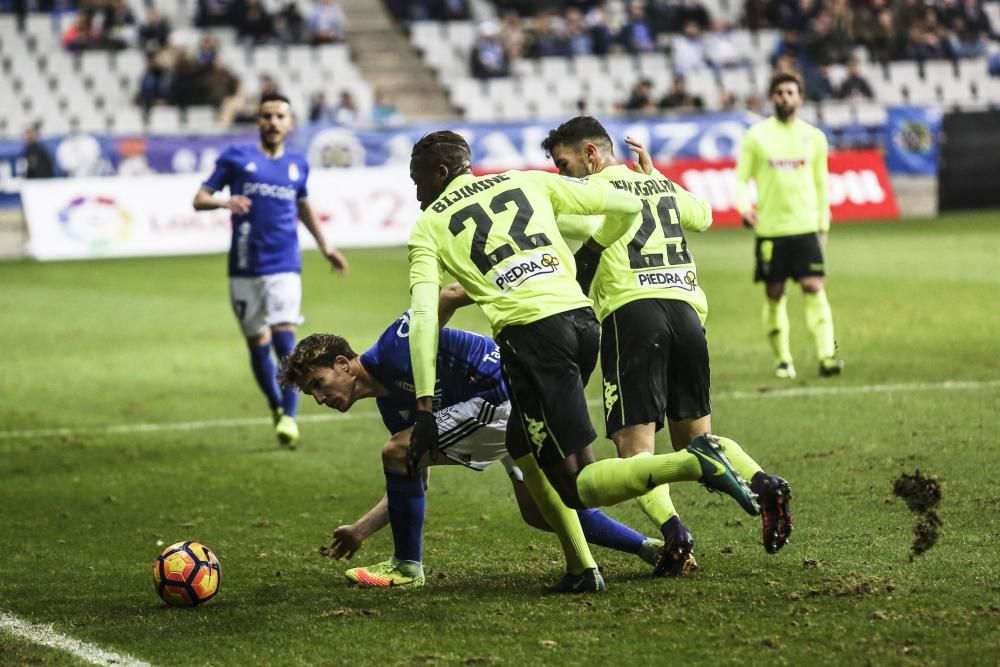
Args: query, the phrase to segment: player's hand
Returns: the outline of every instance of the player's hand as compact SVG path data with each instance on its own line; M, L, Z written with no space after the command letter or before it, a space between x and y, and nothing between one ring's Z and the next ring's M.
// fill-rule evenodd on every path
M225 202L225 208L239 215L244 215L248 213L252 205L252 201L248 197L241 195L233 195Z
M415 423L412 429L407 455L407 471L411 477L416 478L419 473L419 464L425 453L429 455L430 461L436 461L438 454L438 432L437 423L433 413L425 410L417 410Z
M337 249L332 246L324 249L324 255L330 263L333 269L342 275L347 275L348 271L348 262L345 256Z
M335 529L333 533L333 537L330 549L330 557L339 560L345 558L351 558L354 554L361 546L364 540L359 533L352 525L343 525Z
M757 215L755 210L752 209L746 213L742 217L742 222L743 226L752 229L756 228L757 222Z
M651 176L654 169L650 154L646 149L642 143L632 137L626 136L625 141L631 151L635 154L637 162L635 166L636 170Z

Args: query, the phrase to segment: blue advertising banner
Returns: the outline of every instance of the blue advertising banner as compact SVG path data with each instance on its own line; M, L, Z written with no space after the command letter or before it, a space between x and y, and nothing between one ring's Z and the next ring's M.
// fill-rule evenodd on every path
M884 141L886 163L890 173L917 175L936 175L939 138L942 114L940 110L918 107L889 106Z

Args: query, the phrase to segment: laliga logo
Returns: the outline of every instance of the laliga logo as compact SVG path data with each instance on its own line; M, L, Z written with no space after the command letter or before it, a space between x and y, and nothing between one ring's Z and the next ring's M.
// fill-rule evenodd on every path
M129 211L116 202L114 198L105 196L80 196L72 200L58 212L60 227L67 236L76 241L86 243L95 249L103 249L117 242L129 239L134 225L134 219Z
M561 263L557 257L549 253L536 253L518 259L502 268L498 268L495 273L494 282L498 288L505 292L513 290L531 279L540 276L552 274L556 272Z

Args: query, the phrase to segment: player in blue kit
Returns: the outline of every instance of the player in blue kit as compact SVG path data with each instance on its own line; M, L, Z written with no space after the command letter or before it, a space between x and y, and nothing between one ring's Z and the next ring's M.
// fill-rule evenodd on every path
M279 443L293 449L300 438L296 420L298 396L294 389L282 391L277 382L275 364L271 357L272 347L279 360L290 354L295 344L295 330L301 322L301 260L296 222L301 219L334 269L343 274L347 271L347 261L337 249L327 243L307 199L308 165L304 156L286 149L285 139L293 126L289 100L273 93L262 98L258 113L259 144L231 146L221 154L212 173L195 196L194 207L198 211L224 208L232 211L232 237L228 267L231 304L247 342L254 376L270 407ZM228 199L215 198L214 194L228 186L230 195Z
M391 523L395 548L393 558L371 566L352 568L344 575L362 585L376 587L419 587L424 581L421 553L427 477L426 465L457 464L479 471L499 460L508 472L522 517L530 526L551 531L525 487L521 472L514 464L505 448L505 433L511 407L500 369L499 349L493 339L469 332L445 328L440 331L434 411L439 433L439 454L428 454L418 464L425 474L411 477L407 470L407 451L415 415L412 367L409 349L409 312L390 325L369 350L358 356L344 338L329 334L313 334L303 339L283 362L280 376L282 385L311 394L318 403L345 413L358 399L375 398L384 424L392 435L382 452L387 495L355 523L335 529L330 554L336 558L351 557L367 537ZM648 564L656 564L663 542L646 537L593 508L578 512L588 542L640 556ZM440 321L446 322L457 305L449 301L449 295L465 294L445 289L442 296Z

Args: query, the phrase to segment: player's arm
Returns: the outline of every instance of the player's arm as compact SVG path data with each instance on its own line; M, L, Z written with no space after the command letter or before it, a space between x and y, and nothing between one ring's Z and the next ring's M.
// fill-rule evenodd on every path
M330 263L332 268L341 274L346 276L348 269L348 261L338 249L327 243L323 232L307 199L298 199L297 204L298 215L304 225L316 241L319 249Z
M712 225L713 219L712 209L707 201L690 193L675 183L676 195L676 202L680 215L680 223L683 228L691 231L702 232L706 230Z
M748 227L754 228L757 222L756 213L750 200L749 181L754 175L756 167L756 160L755 143L749 132L744 135L741 145L735 171L736 180L735 187L736 206L742 218L743 224Z
M456 311L460 308L474 304L473 300L459 283L452 283L442 288L439 298L438 317L438 323L440 327L444 327L450 320Z
M249 212L252 202L249 198L242 195L232 195L226 199L216 198L214 194L231 184L234 168L228 155L226 151L219 158L211 175L202 185L196 194L193 203L194 210L203 211L219 209L227 209L239 215L244 215Z
M437 453L437 426L432 414L439 327L438 317L440 270L434 238L420 218L417 222L409 241L409 277L411 297L409 346L415 386L416 406L416 421L410 441L408 457L408 467L411 475L416 473L417 465L425 453L429 453L433 461Z
M330 548L330 556L335 559L351 558L366 539L386 526L390 522L388 510L387 496L383 496L381 500L365 514L352 524L339 526L333 531L332 542Z
M818 213L818 220L817 227L821 243L825 247L830 225L830 213L828 197L828 144L825 134L821 131L817 130L820 139L818 143L819 147L814 157L813 168L813 176L815 184Z

